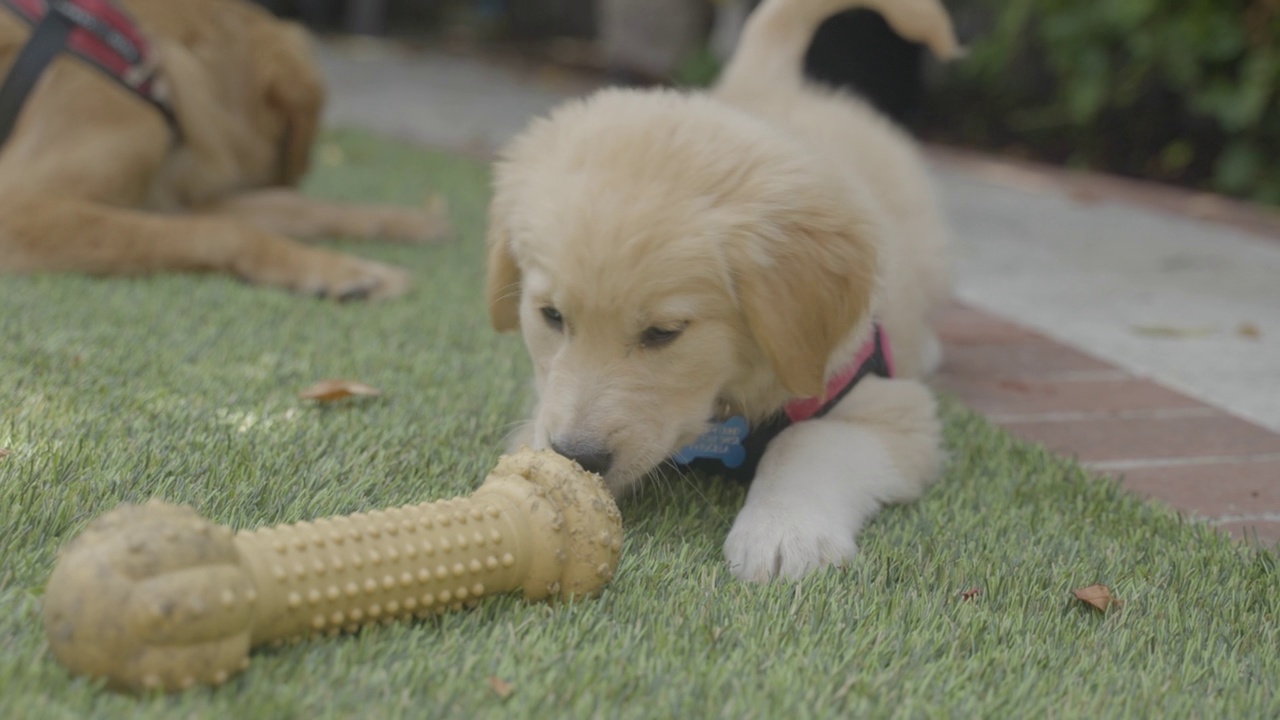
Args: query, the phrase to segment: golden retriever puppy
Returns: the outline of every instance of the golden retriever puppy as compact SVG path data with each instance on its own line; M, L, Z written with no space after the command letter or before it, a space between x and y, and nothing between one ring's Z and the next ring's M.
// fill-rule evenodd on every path
M521 329L534 368L537 403L531 422L512 442L553 448L603 475L612 491L622 492L662 465L709 461L754 475L748 496L724 543L731 570L742 579L794 578L854 558L858 531L884 504L913 500L938 476L942 457L934 400L920 378L938 364L941 351L929 325L929 312L949 293L946 235L924 166L907 137L857 99L805 84L800 65L811 34L825 16L858 5L879 9L902 36L926 43L942 58L957 52L949 18L937 0L766 0L749 20L737 51L716 87L707 94L611 89L558 109L514 139L497 165L490 221L487 289L492 323L498 331Z
M336 204L308 198L291 189L305 173L324 98L324 87L302 27L278 20L249 0L119 0L151 45L157 83L168 97L173 120L114 79L65 52L48 67L23 105L12 133L0 150L0 273L75 272L114 276L173 271L211 271L231 274L250 282L339 299L396 296L408 286L408 274L397 268L302 244L293 239L333 236L418 241L439 237L448 229L438 210ZM0 72L7 73L31 31L10 10L0 7Z

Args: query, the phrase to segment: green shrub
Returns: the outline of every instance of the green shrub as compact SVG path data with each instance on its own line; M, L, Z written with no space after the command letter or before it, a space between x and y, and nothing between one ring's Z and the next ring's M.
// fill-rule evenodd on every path
M1177 183L1280 205L1280 88L1280 0L952 0L947 3L961 26L977 24L984 28L968 37L969 57L947 69L946 78L930 94L920 131L933 139L1014 151L1040 159Z

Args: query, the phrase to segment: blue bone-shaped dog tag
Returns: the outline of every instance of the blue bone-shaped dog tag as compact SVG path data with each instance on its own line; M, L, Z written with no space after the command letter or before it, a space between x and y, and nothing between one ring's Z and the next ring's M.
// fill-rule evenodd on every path
M706 458L718 460L728 468L736 468L746 460L746 450L742 443L743 439L747 436L749 429L746 419L740 416L734 416L722 422L715 424L696 440L679 451L673 458L676 463L688 464L699 458Z

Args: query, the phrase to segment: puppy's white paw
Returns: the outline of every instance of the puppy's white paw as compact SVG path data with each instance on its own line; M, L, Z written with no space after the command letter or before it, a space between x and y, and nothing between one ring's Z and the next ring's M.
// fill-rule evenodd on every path
M813 507L798 508L754 506L749 502L736 519L725 542L724 551L731 570L738 579L754 582L766 582L775 578L798 579L813 571L830 566L846 564L856 556L855 528L846 521Z

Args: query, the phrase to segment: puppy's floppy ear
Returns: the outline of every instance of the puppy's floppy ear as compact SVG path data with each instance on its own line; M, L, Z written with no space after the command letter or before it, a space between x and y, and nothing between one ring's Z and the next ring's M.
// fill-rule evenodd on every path
M496 201L490 207L487 237L487 263L486 292L491 325L498 333L519 329L519 313L521 273L512 253L504 214Z
M847 337L856 323L869 311L877 275L877 247L873 239L873 223L858 223L846 213L832 214L806 207L805 212L788 213L789 217L753 234L748 245L730 257L738 302L749 330L785 388L798 396L819 396L825 391L825 371L830 356Z

